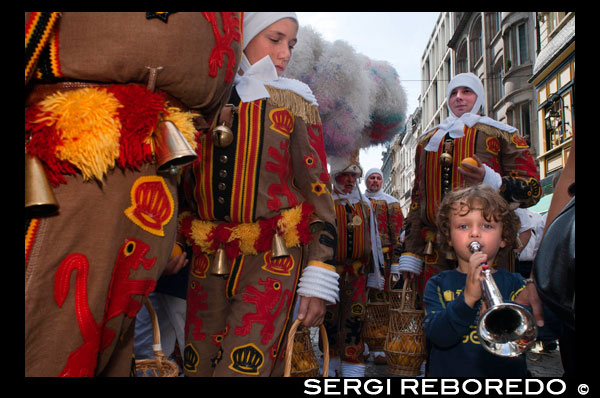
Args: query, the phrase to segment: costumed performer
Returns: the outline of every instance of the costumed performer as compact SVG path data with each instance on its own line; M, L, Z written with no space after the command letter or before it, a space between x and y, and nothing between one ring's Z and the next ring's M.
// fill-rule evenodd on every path
M278 76L285 70L297 40L298 21L295 13L244 13L244 52L230 101L230 112L221 112L218 122L230 128L229 132L217 131L202 137L200 160L184 175L184 189L191 211L183 214L180 221L180 233L194 249L187 294L186 343L184 351L184 371L187 376L279 376L283 374L282 354L288 328L291 324L296 295L300 296L299 314L304 326L317 326L323 322L326 303L335 303L338 298L338 276L332 263L336 239L335 216L329 183L318 104L307 85L299 81ZM272 249L274 243L283 244L289 253L281 255Z
M541 192L536 164L526 141L513 127L481 115L485 101L484 89L480 79L472 73L463 73L453 77L448 86L447 104L450 116L439 125L427 131L419 138L415 156L415 179L411 194L411 207L405 221L405 250L399 261L401 272L408 272L405 276L420 275L416 285L421 293L428 278L442 270L454 268L456 263L453 251L443 249L436 239L437 231L435 219L439 203L446 193L470 185L482 183L499 190L504 198L515 207L529 207L539 200ZM496 258L497 266L509 269L511 264L510 252L506 252ZM476 164L468 164L462 160L469 157L476 160Z
M25 140L26 162L25 282L25 376L129 376L132 370L135 315L169 263L176 236L178 206L177 175L170 173L174 152L163 151L160 138L168 134L185 149L187 161L196 158L196 131L209 126L229 95L241 52L240 13L94 12L26 12L25 17ZM41 215L37 201L27 206L29 183L40 186L48 180L59 208L52 214ZM175 270L183 265L185 257L174 256ZM47 179L30 177L34 169L41 170ZM167 172L156 170L165 165Z

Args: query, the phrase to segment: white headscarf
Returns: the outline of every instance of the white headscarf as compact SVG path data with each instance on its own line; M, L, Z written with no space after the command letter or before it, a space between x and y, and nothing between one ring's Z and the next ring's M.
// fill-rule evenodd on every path
M367 189L364 194L367 198L377 200L382 200L388 203L392 203L399 202L397 199L383 191L383 185L378 191L372 192ZM370 175L375 174L380 174L383 178L383 174L381 170L377 168L370 168L365 175L365 184Z
M294 79L284 78L280 78L272 61L268 55L251 65L245 54L246 53L242 53L239 69L243 72L243 75L236 75L234 83L237 92L243 102L250 102L259 99L271 97L264 85L269 85L281 89L292 90L314 105L318 105L315 97L310 89L306 84ZM245 12L244 16L243 39L243 48L244 50L253 38L269 26L281 19L288 18L294 19L298 24L298 19L295 12Z
M439 130L431 137L425 149L427 151L437 151L441 142L447 133L452 138L459 138L464 136L464 126L471 127L478 123L486 124L512 133L518 131L513 127L494 120L486 116L482 116L477 114L483 108L485 101L484 87L479 78L474 73L463 73L455 76L450 82L447 89L447 105L450 116L440 124L425 132L424 135L436 128ZM471 110L458 117L454 114L450 108L450 97L452 90L458 87L468 87L476 93L477 97L475 104Z

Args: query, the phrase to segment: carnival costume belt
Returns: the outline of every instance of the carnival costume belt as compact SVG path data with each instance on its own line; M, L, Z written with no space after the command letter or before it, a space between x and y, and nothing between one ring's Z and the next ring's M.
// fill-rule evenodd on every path
M201 253L212 254L222 246L225 250L227 257L233 259L241 255L253 255L270 250L273 237L277 233L283 238L287 247L294 247L309 243L312 236L309 226L311 215L314 211L314 206L304 201L299 205L282 211L273 217L261 219L252 223L205 221L199 219L189 212L183 212L179 218L179 231L192 246L195 256Z
M76 175L79 171L85 180L102 180L106 173L116 165L124 169L138 170L143 163L154 161L152 135L160 121L169 120L179 129L194 150L197 146L195 135L197 130L194 124L200 115L189 112L179 101L159 90L152 91L142 84L107 84L80 82L64 82L53 84L35 84L26 96L25 105L25 149L30 155L38 157L42 162L49 181L54 187L67 182L63 175Z

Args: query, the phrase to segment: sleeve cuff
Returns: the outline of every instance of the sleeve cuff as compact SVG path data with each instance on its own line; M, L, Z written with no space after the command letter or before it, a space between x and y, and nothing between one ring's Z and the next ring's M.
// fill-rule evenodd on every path
M411 272L417 274L421 274L423 267L423 261L421 257L411 253L403 253L401 257L400 257L398 270L401 272L406 271Z
M329 303L334 304L338 301L339 291L338 281L339 275L334 271L311 264L305 268L298 284L298 294L307 297L315 297L323 299Z
M484 179L483 179L482 183L488 185L497 190L501 187L502 183L502 179L500 175L488 166L485 164L483 164L485 171Z

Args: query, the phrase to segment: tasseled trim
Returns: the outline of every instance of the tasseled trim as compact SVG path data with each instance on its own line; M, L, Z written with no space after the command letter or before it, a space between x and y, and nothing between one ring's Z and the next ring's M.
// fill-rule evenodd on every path
M301 96L293 91L279 89L266 85L265 87L269 93L271 101L277 106L284 107L291 111L294 115L303 119L308 124L321 124L320 116L317 107L313 105Z
M481 123L477 123L472 127L475 129L486 133L491 136L497 137L505 140L510 142L512 135L515 133L508 132L486 124ZM418 144L428 142L429 138L435 134L438 129L435 129L430 131L426 134L422 136L418 139Z
M472 127L479 130L488 134L488 135L503 139L509 143L513 134L516 134L507 131L501 130L495 127L481 123L477 123Z
M203 253L212 254L223 244L227 255L231 259L238 257L239 255L256 254L270 250L275 231L278 229L285 242L287 247L296 247L309 242L312 236L309 227L309 219L314 210L314 205L304 202L296 207L284 210L280 214L268 219L262 219L253 223L217 223L199 220L189 212L182 213L179 218L179 232L193 245L193 249L196 254Z
M26 151L40 159L44 165L50 183L55 187L66 182L64 174L76 175L79 170L85 180L95 179L101 181L106 173L116 165L120 167L138 170L144 163L153 161L151 136L160 118L172 121L182 133L193 148L197 148L196 133L192 120L195 115L167 105L163 92L150 92L143 85L129 84L102 88L90 87L64 92L56 92L37 104L25 110L25 133Z

